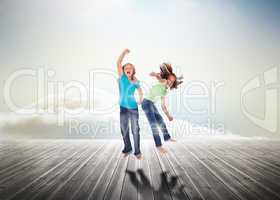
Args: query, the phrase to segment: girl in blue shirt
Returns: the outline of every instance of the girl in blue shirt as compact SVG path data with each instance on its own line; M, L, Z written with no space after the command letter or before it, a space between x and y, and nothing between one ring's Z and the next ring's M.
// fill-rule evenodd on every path
M121 131L124 143L124 148L122 151L125 156L126 156L132 152L132 148L129 133L129 123L130 121L132 133L134 141L134 155L139 159L141 159L140 142L140 136L139 132L140 130L138 120L139 120L138 105L142 103L143 97L143 93L138 80L136 79L135 74L136 73L135 68L133 64L129 63L122 65L123 58L130 52L127 48L121 54L118 59L117 64L119 79L118 79L120 99L119 98L120 110L120 123ZM139 102L136 102L134 95L135 90L137 90L140 98Z

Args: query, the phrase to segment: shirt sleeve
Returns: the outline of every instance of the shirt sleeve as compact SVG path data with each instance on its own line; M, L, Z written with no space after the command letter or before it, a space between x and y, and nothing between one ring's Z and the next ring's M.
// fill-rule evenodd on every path
M140 87L140 81L137 80L136 84L135 82L135 87L138 88Z
M127 78L127 77L123 72L122 74L119 78L120 83L121 82L124 82Z
M120 80L124 80L126 77L126 76L123 72L120 77Z

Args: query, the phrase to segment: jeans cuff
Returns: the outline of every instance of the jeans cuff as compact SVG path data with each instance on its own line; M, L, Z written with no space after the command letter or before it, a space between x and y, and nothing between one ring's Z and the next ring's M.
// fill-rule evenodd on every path
M135 156L141 155L141 152L136 152L138 153L134 153Z
M125 154L133 152L132 151L132 149L128 150L124 149L123 151L122 149L122 153L126 153Z
M166 141L172 138L171 137L169 134L165 134L167 135L164 135L164 140Z
M161 142L160 144L156 144L156 147L158 147L162 146Z

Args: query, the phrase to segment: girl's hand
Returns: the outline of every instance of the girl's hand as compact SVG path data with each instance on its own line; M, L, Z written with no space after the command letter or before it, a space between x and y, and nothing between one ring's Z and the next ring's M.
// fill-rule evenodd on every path
M138 102L137 100L137 104L140 105L142 104L143 100L143 98L141 98Z
M157 73L153 72L152 73L151 71L150 76L157 76Z
M141 105L143 101L144 97L143 99L143 92L141 87L138 87L137 89L139 96L139 100L137 102L138 105Z
M128 49L124 49L120 56L118 58L117 63L118 75L121 76L123 72L122 66L122 62L126 54L127 54L131 51Z
M126 54L130 53L130 50L128 48L124 50L123 53Z
M168 116L169 121L173 121L173 117L172 116Z

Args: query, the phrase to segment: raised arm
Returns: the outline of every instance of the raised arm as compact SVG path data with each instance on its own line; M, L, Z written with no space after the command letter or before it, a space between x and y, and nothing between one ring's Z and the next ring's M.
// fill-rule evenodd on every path
M120 55L117 61L118 74L119 76L122 75L123 71L122 66L122 62L126 54L127 54L131 51L129 49L125 49Z
M166 102L165 97L161 97L161 107L163 111L169 120L170 121L174 120L173 119L173 118L168 111L166 106Z
M161 78L160 73L151 72L150 75L150 76L155 77L158 81L163 83L164 82L167 80Z

